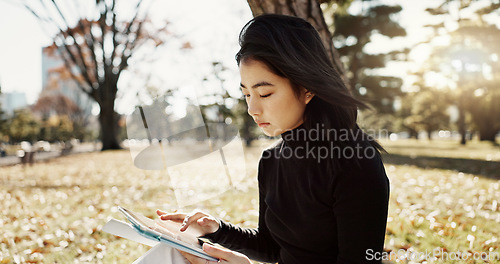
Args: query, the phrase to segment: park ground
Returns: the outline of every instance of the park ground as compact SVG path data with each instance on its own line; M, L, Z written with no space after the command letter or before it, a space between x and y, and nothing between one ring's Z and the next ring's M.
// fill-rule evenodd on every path
M16 165L0 167L0 263L130 263L147 251L149 247L102 232L102 226L111 218L124 219L115 208L120 205L153 217L156 208L171 210L178 208L174 191L169 184L164 171L145 171L134 167L128 150L76 154L38 162L31 166ZM381 141L389 153L384 155L385 168L391 183L391 194L385 246L388 255L393 263L500 263L500 149L488 143L474 141L463 147L454 141L399 140L395 141ZM256 142L255 146L245 150L247 176L234 187L211 199L187 206L182 210L202 209L216 216L245 227L254 227L257 223L258 211L256 169L262 146L268 143ZM453 260L458 252L469 254L467 259ZM427 259L422 255L427 251L438 258ZM473 259L478 256L499 258L494 260Z

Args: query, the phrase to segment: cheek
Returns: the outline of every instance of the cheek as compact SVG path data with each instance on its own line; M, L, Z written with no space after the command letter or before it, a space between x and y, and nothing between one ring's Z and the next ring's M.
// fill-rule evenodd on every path
M305 104L298 101L296 97L290 97L285 100L277 100L277 102L273 103L268 110L273 113L277 113L280 119L284 121L292 122L296 122L297 120L302 119L305 109Z
M290 111L291 118L295 119L293 120L303 119L304 112L305 112L306 105L304 102L298 101L296 98L294 102L294 103L287 106L290 110L289 113Z

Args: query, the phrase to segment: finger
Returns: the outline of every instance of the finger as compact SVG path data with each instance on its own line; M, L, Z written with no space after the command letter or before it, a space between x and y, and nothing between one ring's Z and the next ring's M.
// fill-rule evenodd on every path
M182 222L185 219L186 215L187 214L181 213L165 213L167 214L160 215L160 219L163 220L170 220L178 222Z
M158 208L156 212L158 216L162 216L163 215L168 213L159 209Z
M167 212L160 209L157 209L156 212L158 216L161 216L167 214L172 214L177 213L177 209L176 209L172 212Z
M197 220L198 225L202 227L207 233L212 233L216 232L219 229L220 225L220 224L217 220L212 217L203 217Z
M201 226L206 226L210 224L212 224L210 223L214 221L212 220L211 220L207 217L203 217L199 219L198 218L197 223Z
M184 231L194 222L203 217L206 217L207 215L199 211L196 211L191 214L190 214L185 217L182 225L180 231Z

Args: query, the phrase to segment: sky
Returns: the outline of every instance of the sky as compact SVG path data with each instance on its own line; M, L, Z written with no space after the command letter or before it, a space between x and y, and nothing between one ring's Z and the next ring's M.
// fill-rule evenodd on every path
M127 113L134 109L139 91L139 98L148 99L142 94L145 75L151 75L150 84L164 89L181 88L181 94L186 97L197 95L199 100L203 90L221 89L218 81L212 75L211 61L221 61L228 69L224 86L233 96L239 96L239 79L237 67L234 61L234 55L238 49L237 39L240 29L252 16L246 0L195 0L187 1L165 0L156 0L151 9L151 14L154 19L161 20L168 19L170 23L169 29L178 36L159 49L157 53L149 54L155 58L153 62L143 62L131 63L130 69L120 77L117 110L121 113ZM41 48L51 44L50 37L44 33L35 18L14 0L0 0L0 82L3 92L17 91L26 93L28 103L34 103L41 89ZM391 49L400 49L426 39L430 33L429 29L424 27L425 23L433 22L425 11L425 7L435 5L437 1L427 0L417 1L378 0L378 2L403 5L403 10L397 17L400 24L407 30L408 36L395 38L375 37L366 48L368 52L381 53ZM392 63L384 71L393 75L406 77L412 65L400 65ZM413 58L423 60L428 56L429 48L421 47L412 51ZM180 45L188 40L194 48L190 50L179 50ZM354 4L350 10L354 12L367 8L366 4ZM411 85L410 79L405 78L405 86ZM209 81L201 81L206 77Z
M31 104L35 100L37 95L41 88L41 47L50 43L50 39L41 32L37 25L36 20L29 14L16 5L11 4L13 1L0 0L0 83L2 87L2 92L8 92L17 91L27 93L28 100Z

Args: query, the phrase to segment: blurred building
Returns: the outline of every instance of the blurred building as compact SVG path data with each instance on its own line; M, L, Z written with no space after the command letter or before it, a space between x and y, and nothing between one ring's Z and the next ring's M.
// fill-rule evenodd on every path
M42 91L39 97L48 96L52 96L63 95L75 103L83 112L86 116L91 116L92 108L95 101L81 90L68 72L57 48L53 46L49 46L42 49Z
M79 88L78 85L66 68L65 64L57 48L53 45L42 49L42 90L37 101L33 107L36 117L47 119L56 115L67 114L72 121L79 127L88 131L98 131L99 127L97 117L91 113L97 103Z
M21 92L2 92L0 95L0 106L3 111L5 115L12 115L14 112L14 110L24 108L28 105L25 93Z

